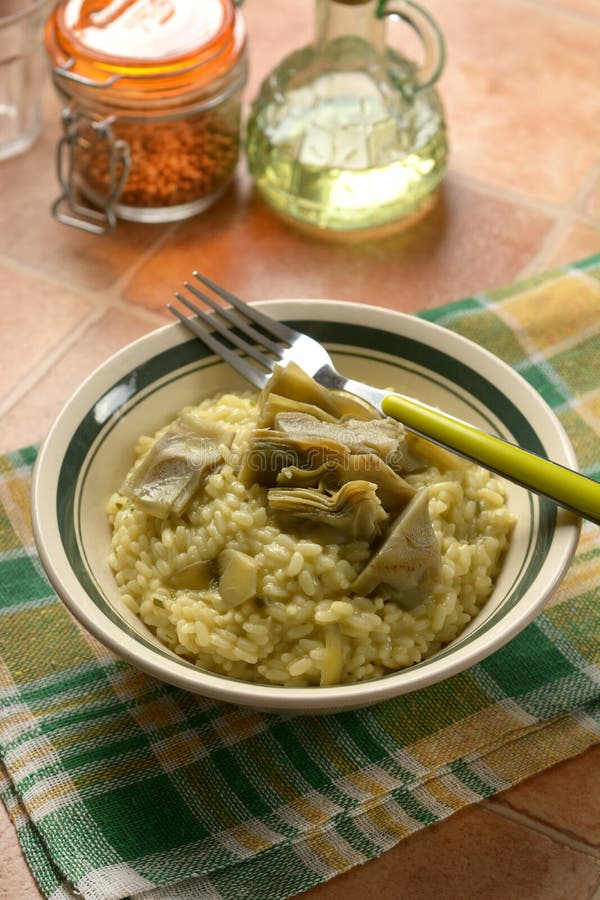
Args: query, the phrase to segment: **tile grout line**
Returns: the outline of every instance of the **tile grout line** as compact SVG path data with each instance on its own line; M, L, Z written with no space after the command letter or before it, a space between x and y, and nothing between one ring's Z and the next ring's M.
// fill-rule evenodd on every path
M181 222L178 221L169 223L153 243L142 252L138 256L132 263L115 281L112 286L113 291L117 294L117 299L122 299L123 295L123 289L140 269L178 230Z
M36 268L10 256L0 254L0 264L29 277L33 277L47 282L56 288L61 288L66 290L70 293L97 305L100 298L106 298L106 308L118 298L113 296L112 285L104 289L93 289L80 284L65 280L41 268Z
M149 309L132 305L122 300L112 300L104 307L92 311L80 321L76 327L68 335L57 343L51 352L29 369L27 373L19 383L18 388L14 388L0 403L0 418L8 414L19 400L35 387L35 386L69 350L73 348L85 333L113 310L132 316L154 328L158 328L170 323L164 321L160 315Z
M66 280L41 268L37 268L9 255L0 254L0 263L27 275L39 278L47 281L57 288L63 288L97 304L100 298L105 299L107 308L115 302L122 300L122 289L145 262L149 260L152 256L177 229L179 222L174 222L167 226L161 235L136 257L134 261L106 288L91 288L76 282Z
M130 315L157 328L165 325L170 324L170 320L164 317L154 309L130 302L121 298L117 298L112 302L112 307L123 314Z
M570 198L564 203L555 204L532 197L510 188L468 174L458 169L449 167L447 175L468 186L482 191L496 198L537 211L553 219L558 220L568 213L590 225L600 227L600 217L590 214L583 208L582 204L589 194L594 185L600 178L600 164L595 164L588 169Z
M538 253L528 262L520 273L519 277L526 277L548 268L553 254L559 247L562 240L567 235L569 230L578 220L582 220L598 229L598 223L593 221L592 217L588 217L582 207L584 203L600 174L600 166L590 168L580 183L569 204L558 211L554 225L546 236Z
M28 265L20 260L0 253L0 265L5 266L22 274L47 282L56 288L65 288L71 294L97 306L99 299L103 298L105 302L103 308L99 310L98 316L114 307L123 312L130 313L139 319L158 326L165 320L154 310L139 304L131 303L124 299L119 289L119 285L137 268L137 264L131 267L125 274L121 276L107 289L93 289L66 281L42 269L38 269ZM157 246L155 243L152 248L143 255L140 265L148 258ZM84 326L93 322L93 318L87 317L83 320ZM72 342L66 339L66 343L71 346Z
M556 219L543 241L541 246L536 254L526 263L517 276L517 280L529 277L545 270L549 268L551 256L560 246L562 240L568 233L569 229L574 221L574 217L569 210L564 215Z
M546 824L495 799L487 799L482 805L491 812L539 833L543 835L557 843L564 845L577 852L582 853L600 862L600 848L591 845L567 832Z
M546 202L524 194L518 191L468 174L450 166L447 174L470 187L487 193L498 199L510 202L515 205L526 206L551 218L557 218L568 206Z

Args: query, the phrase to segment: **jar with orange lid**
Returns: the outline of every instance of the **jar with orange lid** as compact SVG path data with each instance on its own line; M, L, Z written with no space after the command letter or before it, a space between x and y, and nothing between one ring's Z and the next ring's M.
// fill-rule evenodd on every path
M46 24L45 43L51 61L54 85L66 103L62 116L63 134L57 149L57 170L62 192L51 210L58 220L97 233L110 233L119 218L141 222L165 222L186 218L204 210L217 199L234 176L239 153L242 91L247 78L246 30L236 1L226 0L59 0Z

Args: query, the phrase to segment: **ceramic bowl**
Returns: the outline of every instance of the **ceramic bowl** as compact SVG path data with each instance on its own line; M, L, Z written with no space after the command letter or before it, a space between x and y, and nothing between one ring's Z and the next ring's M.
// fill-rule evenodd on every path
M246 383L221 361L209 353L180 323L173 323L149 334L109 358L80 386L59 415L40 452L35 469L32 499L34 534L42 561L56 591L79 622L106 646L138 668L162 680L210 698L263 709L305 714L356 708L425 687L471 666L514 637L542 608L564 576L576 548L580 520L511 482L505 482L509 507L518 516L507 555L490 599L461 635L433 657L407 669L364 683L327 687L291 688L254 684L212 674L173 654L123 605L108 562L111 538L104 508L132 464L132 449L139 434L151 434L172 419L181 408L223 390L248 388ZM547 404L516 372L493 355L459 335L428 322L388 310L339 301L285 300L260 303L260 309L325 342L341 372L380 387L393 386L500 436L570 467L576 467L574 452L561 425Z

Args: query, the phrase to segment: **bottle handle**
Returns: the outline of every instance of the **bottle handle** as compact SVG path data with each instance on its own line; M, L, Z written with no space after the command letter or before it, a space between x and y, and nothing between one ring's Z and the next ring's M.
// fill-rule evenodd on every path
M430 87L437 81L444 67L446 55L445 48L445 43L441 30L429 12L419 5L411 0L379 0L377 14L379 18L388 17L399 17L412 27L422 41L425 51L425 58L421 66L416 69L414 93L422 91Z

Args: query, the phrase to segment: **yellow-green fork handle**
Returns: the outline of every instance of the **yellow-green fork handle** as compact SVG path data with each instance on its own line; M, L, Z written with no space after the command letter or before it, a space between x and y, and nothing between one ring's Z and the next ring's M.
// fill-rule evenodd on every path
M543 458L414 399L392 393L385 396L381 404L383 413L400 421L416 433L464 456L519 484L600 525L600 483L566 467Z

